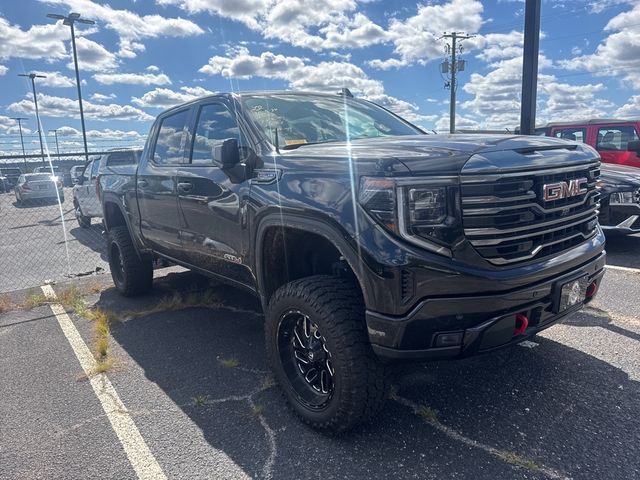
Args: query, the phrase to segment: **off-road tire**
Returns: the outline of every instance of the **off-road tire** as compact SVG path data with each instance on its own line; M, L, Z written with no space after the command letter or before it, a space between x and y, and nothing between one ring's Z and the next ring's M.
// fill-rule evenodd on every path
M81 207L76 203L78 202L74 202L74 212L76 219L78 223L81 228L90 228L91 226L91 217L85 216L82 213Z
M294 281L284 285L275 292L268 305L265 324L267 357L276 380L293 411L307 424L313 428L327 434L340 434L369 419L381 410L388 394L389 382L388 368L378 360L371 348L367 334L364 315L365 309L360 291L352 281L330 276L313 276ZM279 349L278 332L284 315L293 309L302 312L318 327L330 352L333 366L333 395L322 410L308 408L296 392L283 366Z
M133 243L127 227L123 226L113 227L108 233L107 240L107 251L111 273L115 286L122 295L129 297L144 294L151 290L153 279L153 268L151 259L141 258L138 254Z

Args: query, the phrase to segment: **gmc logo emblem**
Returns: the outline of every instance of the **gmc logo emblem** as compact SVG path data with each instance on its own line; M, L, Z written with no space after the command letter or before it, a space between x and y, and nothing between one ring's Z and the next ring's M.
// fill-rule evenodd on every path
M545 184L543 187L543 198L545 202L567 198L587 193L587 188L582 186L588 183L587 178L580 178L578 179L573 179L567 182L561 182L549 184Z

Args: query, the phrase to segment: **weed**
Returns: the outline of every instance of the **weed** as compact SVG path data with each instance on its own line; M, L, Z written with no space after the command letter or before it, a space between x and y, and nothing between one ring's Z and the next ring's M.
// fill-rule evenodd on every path
M97 358L101 359L107 356L108 352L109 342L108 337L104 336L98 336L95 341L95 351Z
M23 308L28 309L32 309L39 306L45 305L49 303L49 299L42 293L38 293L36 294L31 294L26 297L25 301L22 306Z
M95 375L106 372L112 368L114 363L112 358L104 358L100 360L99 360L94 368L91 372L90 375Z
M198 395L192 398L192 399L194 406L198 407L202 407L206 405L208 398L207 396L203 395Z
M125 316L129 318L133 318L152 315L163 312L183 310L189 308L219 308L223 306L216 297L212 290L205 290L203 291L193 291L182 293L176 292L162 299L154 306L145 310L126 312Z
M259 404L256 404L252 406L252 412L254 416L259 417L263 416L265 411L265 407L264 406Z
M438 411L428 406L422 405L417 409L417 414L421 417L426 421L430 422L434 422L438 420L437 415Z
M235 368L239 366L240 364L239 360L238 360L234 358L231 358L227 359L220 359L220 362L224 368Z
M0 313L3 313L9 311L14 308L14 304L11 301L10 297L6 295L2 295L1 297L0 295Z
M534 462L519 455L513 452L498 452L496 455L505 462L518 467L524 468L528 470L534 471L539 470L539 466Z
M65 307L71 307L79 302L83 296L83 292L75 286L73 285L69 287L62 290L56 294L57 298L57 302L61 304Z

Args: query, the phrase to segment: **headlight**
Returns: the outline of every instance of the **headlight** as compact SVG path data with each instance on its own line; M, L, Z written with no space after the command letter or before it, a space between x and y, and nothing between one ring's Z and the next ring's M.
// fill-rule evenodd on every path
M640 203L640 191L628 191L624 192L614 192L610 194L609 201L610 204L627 204Z
M359 202L371 216L390 231L421 247L440 254L451 256L451 246L461 234L458 197L458 190L455 179L443 179L441 184L434 185L428 184L421 185L419 179L396 179L364 177L361 181L359 196Z

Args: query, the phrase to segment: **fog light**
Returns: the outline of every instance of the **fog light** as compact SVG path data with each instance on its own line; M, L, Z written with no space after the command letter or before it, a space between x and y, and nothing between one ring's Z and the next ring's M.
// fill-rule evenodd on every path
M435 343L435 347L444 347L457 346L461 344L463 335L463 332L454 332L450 333L441 333L437 335Z

